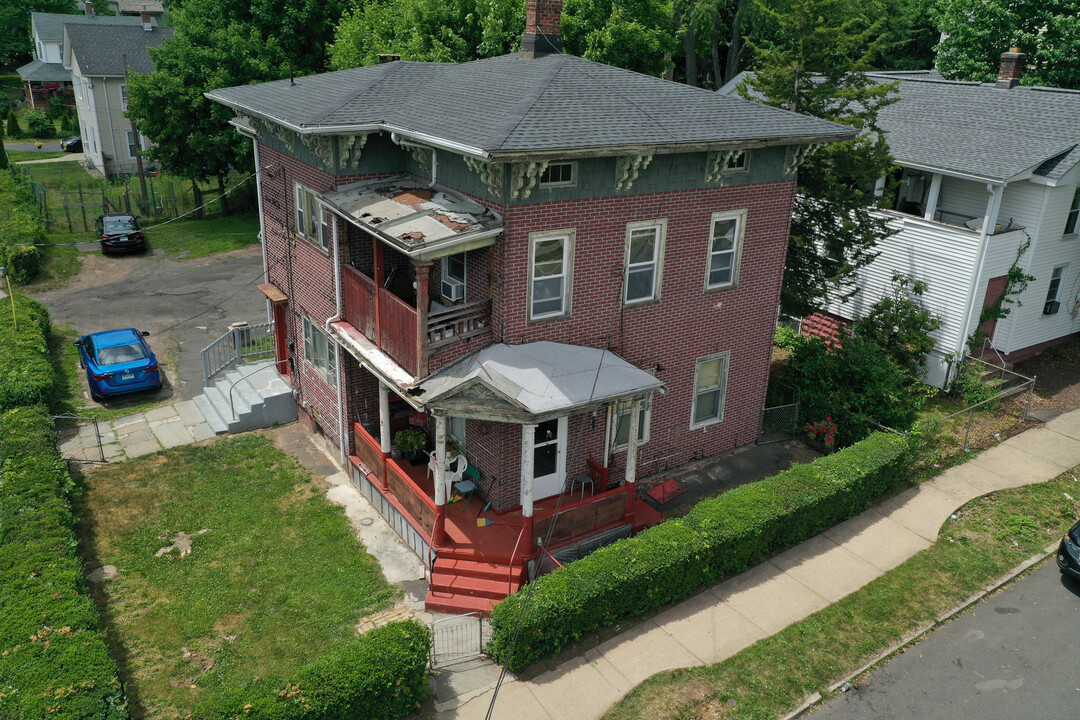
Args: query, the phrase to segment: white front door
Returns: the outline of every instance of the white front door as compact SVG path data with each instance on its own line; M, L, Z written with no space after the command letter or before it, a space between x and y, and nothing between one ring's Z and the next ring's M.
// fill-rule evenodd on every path
M537 424L534 433L534 448L533 467L534 471L533 490L533 500L537 501L561 493L565 484L567 418L563 417Z

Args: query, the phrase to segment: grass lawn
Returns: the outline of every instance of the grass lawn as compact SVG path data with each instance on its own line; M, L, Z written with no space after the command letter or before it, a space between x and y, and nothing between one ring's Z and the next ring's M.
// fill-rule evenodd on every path
M844 599L714 665L661 673L641 683L603 717L607 720L651 719L678 720L713 718L725 720L773 719L793 710L815 691L827 695L826 687L931 622L1032 555L1055 542L1075 520L1080 504L1064 496L1080 497L1080 486L1074 477L1079 467L1046 483L1000 492L971 502L946 524L937 543Z
M226 217L222 217L203 220L186 220L173 222L157 227L151 227L146 233L148 244L154 250L162 250L171 255L177 255L184 259L194 259L217 253L244 248L258 243L259 223L257 216L251 215L233 215Z
M49 163L45 164L21 166L29 172L33 179L51 188L66 188L77 189L81 183L87 190L87 196L85 201L89 203L94 201L92 185L100 184L99 180L94 179L80 163Z
M49 159L63 157L71 157L71 153L63 152L49 152L32 150L28 151L22 150L8 150L7 152L10 162L20 162L24 161ZM74 157L71 161L74 162Z
M256 677L285 678L334 644L352 638L357 620L390 604L394 594L377 563L356 539L341 508L331 505L308 473L261 434L249 434L204 445L176 448L135 461L105 466L86 475L79 525L86 557L120 568L120 577L95 587L136 718L186 716L201 698ZM192 535L192 553L181 558L176 550L156 556L181 531Z

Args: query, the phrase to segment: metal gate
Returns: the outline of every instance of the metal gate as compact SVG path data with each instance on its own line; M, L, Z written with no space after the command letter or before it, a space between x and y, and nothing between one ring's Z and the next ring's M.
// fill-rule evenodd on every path
M480 656L486 642L490 637L490 628L478 611L434 621L432 628L433 638L431 653L431 667L434 668Z
M98 421L94 418L71 415L52 416L58 433L58 448L64 460L75 462L90 463L106 463Z
M763 409L761 424L757 444L764 444L781 441L789 438L796 433L799 413L799 405L797 401L795 403Z

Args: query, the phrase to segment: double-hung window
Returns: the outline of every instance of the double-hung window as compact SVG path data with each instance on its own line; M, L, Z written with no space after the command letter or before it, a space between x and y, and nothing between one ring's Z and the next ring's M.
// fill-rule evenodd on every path
M1061 265L1053 268L1044 306L1043 314L1048 315L1055 314L1059 311L1060 305L1061 291L1065 281L1068 265Z
M663 256L666 225L665 219L643 223L631 223L627 226L626 261L624 284L624 303L629 304L658 299Z
M722 421L728 371L730 351L699 358L696 364L691 428L701 427Z
M1080 230L1080 187L1078 187L1073 196L1066 223L1065 230L1065 235L1076 235Z
M330 342L326 334L314 323L307 317L303 316L304 352L305 361L332 386L336 386L337 378L336 354L334 344Z
M330 246L329 214L314 191L298 183L294 187L295 215L297 233L306 238L324 251L328 251Z
M575 163L571 162L569 163L551 163L546 167L539 180L539 186L542 188L555 187L568 187L576 184L575 171Z
M746 210L717 213L712 215L706 283L706 289L713 289L734 286L737 280L739 259L746 218Z
M119 91L121 106L122 111L127 111L128 107L128 98L127 89L125 84L119 84Z
M612 415L612 447L615 451L626 449L628 445L633 401L624 401L613 406ZM651 399L643 402L639 415L638 437L637 442L638 446L645 444L649 439L649 428L651 417Z
M534 320L550 318L567 315L569 307L569 291L571 280L571 267L574 237L572 232L534 234L530 240L529 320Z

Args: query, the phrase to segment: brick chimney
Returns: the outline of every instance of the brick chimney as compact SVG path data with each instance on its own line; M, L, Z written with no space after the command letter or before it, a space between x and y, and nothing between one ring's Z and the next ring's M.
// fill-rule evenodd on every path
M153 26L151 20L151 15L146 4L143 4L140 14L140 18L143 29L148 32L153 30Z
M84 3L84 14L89 17L95 16L94 10L92 2L88 0Z
M1008 52L1002 53L998 79L994 87L1001 89L1009 89L1017 85L1023 73L1026 59L1026 54L1022 53L1018 47L1011 47Z
M526 26L522 41L522 58L527 60L547 54L560 53L562 49L562 42L560 32L560 26L562 7L562 0L526 0Z

